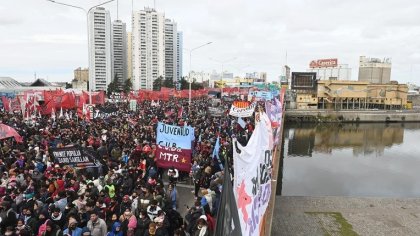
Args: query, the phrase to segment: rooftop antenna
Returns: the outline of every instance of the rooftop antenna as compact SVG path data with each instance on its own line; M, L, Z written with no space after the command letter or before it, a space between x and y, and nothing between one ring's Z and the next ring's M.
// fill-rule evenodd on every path
M117 20L119 20L119 1L118 0L116 1L117 5Z
M134 12L134 0L131 1L132 8L132 12Z
M36 81L37 77L36 79L37 75L36 77L36 72L34 72L34 78Z
M154 0L154 8L156 11L156 0Z

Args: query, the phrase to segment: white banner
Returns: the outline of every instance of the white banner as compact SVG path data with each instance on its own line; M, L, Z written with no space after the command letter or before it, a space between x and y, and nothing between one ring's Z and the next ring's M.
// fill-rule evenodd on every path
M239 218L241 223L242 235L253 236L260 235L260 227L271 196L272 162L272 153L273 143L271 125L269 118L265 113L257 113L256 118L256 127L246 147L242 146L234 140L233 154L234 160L234 171L235 175L234 182L234 191L236 200L238 207ZM240 153L236 152L236 148L240 149Z
M233 103L230 110L229 115L237 117L248 117L252 116L253 113L257 104L258 103L253 102L253 103L249 105L249 106L245 108L242 108L236 107Z

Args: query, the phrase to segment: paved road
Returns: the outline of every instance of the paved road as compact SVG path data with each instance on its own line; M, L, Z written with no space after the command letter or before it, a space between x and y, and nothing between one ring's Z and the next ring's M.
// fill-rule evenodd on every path
M292 236L299 235L317 236L330 235L364 235L371 236L382 235L403 236L420 235L420 198L405 199L389 198L363 198L341 197L289 197L277 196L273 222L272 235L288 235Z

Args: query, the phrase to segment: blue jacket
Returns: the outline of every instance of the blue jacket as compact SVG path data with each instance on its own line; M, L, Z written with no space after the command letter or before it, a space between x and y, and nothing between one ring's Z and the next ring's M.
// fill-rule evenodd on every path
M82 234L82 229L78 227L76 227L72 232L71 236L81 236ZM63 235L65 235L69 233L69 229L68 228L63 231Z
M123 236L122 227L121 228L121 223L117 221L117 222L114 223L112 227L112 230L109 232L108 232L107 236ZM119 227L120 227L120 229L117 233L116 228Z

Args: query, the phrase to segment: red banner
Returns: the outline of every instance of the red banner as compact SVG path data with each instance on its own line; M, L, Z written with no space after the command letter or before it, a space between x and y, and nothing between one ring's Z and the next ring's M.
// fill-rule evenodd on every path
M17 142L23 142L23 138L18 134L16 130L9 126L2 124L0 124L0 140L3 139L11 137L14 137Z
M104 91L101 91L97 92L92 92L92 104L99 104L103 105L105 102L105 93ZM83 90L83 95L86 102L89 103L89 92L84 92Z
M174 148L157 145L156 153L155 156L155 160L157 164L158 167L163 168L169 168L173 167L181 171L184 171L189 172L191 169L191 158L192 152L191 150Z

